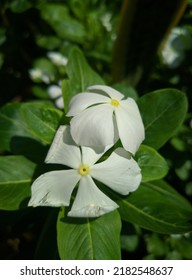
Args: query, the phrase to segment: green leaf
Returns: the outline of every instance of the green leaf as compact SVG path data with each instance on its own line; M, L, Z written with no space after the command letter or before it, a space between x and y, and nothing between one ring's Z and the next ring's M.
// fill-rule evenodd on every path
M190 204L179 194L171 187L166 183L162 181L154 181L156 182L145 183L140 186L137 191L124 198L121 196L116 195L117 201L121 208L119 208L122 219L129 222L137 224L142 227L151 230L155 232L171 234L182 233L188 232L192 230L192 208Z
M117 210L110 213L95 219L84 219L72 218L64 217L64 212L62 209L58 217L57 229L58 235L58 248L61 259L70 260L96 260L107 259L109 260L120 259L120 234L121 224L119 215Z
M119 91L123 94L124 94L125 98L131 97L132 98L135 100L139 99L138 98L138 95L135 89L131 86L126 84L121 83L117 83L113 85L113 89L114 88Z
M165 239L164 240L164 236L159 235L155 233L154 233L148 237L146 241L147 245L147 251L148 253L162 258L162 257L168 253L169 247Z
M32 7L31 1L27 0L14 0L9 4L8 4L12 12L16 13L20 13L24 12L30 8Z
M43 35L39 37L37 37L36 41L38 46L39 46L48 50L54 50L59 47L60 47L61 43L61 39L55 36L47 36Z
M142 177L142 182L144 182L156 180L163 178L167 174L168 170L168 166L166 161L157 151L150 147L143 145L142 144L136 154L135 158L139 165L141 169Z
M64 97L65 104L65 108L66 112L67 112L70 99L76 94L85 91L87 87L96 84L104 84L104 82L100 76L93 70L90 67L87 63L87 62L82 52L77 48L73 48L70 53L69 58L69 60L66 69L67 75L68 73L69 80L64 80L62 84L62 89Z
M156 149L158 149L166 143L173 135L182 123L183 122L187 112L187 101L186 97L184 93L178 90L174 89L165 89L161 90L158 90L145 95L138 100L138 104L142 117L144 123L146 136L144 144L151 146Z
M88 14L89 10L90 6L89 8L90 1L88 0L83 0L85 1L79 0L69 0L69 5L71 9L75 16L81 20L83 20Z
M79 43L84 43L86 36L86 31L84 26L81 22L77 20L72 17L71 16L68 9L65 5L61 4L45 3L47 4L41 5L39 6L41 10L41 15L44 20L50 25L60 38L66 39Z
M0 109L0 150L15 151L15 145L18 149L18 141L21 145L21 140L28 143L33 139L37 140L44 144L50 144L57 128L60 120L62 116L62 112L56 109L50 105L46 105L42 103L37 103L33 103L13 104L8 104ZM23 146L21 146L20 152ZM31 149L31 147L28 148Z
M0 140L1 138L0 145L0 150L6 150L10 151L11 150L12 142L13 142L15 137L20 137L33 138L31 132L29 128L23 119L20 110L22 105L21 104L17 104L11 103L13 104L8 104L1 108L0 111Z
M1 165L0 174L0 209L5 210L16 210L20 208L25 207L25 201L30 195L30 187L32 180L33 175L36 167L36 165L22 156L2 156L0 159L0 167Z
M50 144L54 136L62 116L62 111L58 110L51 106L39 103L25 103L24 105L23 103L21 110L23 118L30 129L31 132L33 136L44 144Z
M191 233L187 233L186 236L172 236L172 239L171 237L170 242L173 248L175 248L181 255L184 259L192 260L192 235Z

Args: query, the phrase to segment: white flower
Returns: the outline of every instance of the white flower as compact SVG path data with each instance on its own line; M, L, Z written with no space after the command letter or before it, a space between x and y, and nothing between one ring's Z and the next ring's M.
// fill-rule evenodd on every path
M30 69L29 72L30 77L33 81L37 82L41 82L41 81L47 84L49 84L53 78L53 77L50 76L42 70L41 69L33 68L35 69Z
M48 87L48 93L49 97L55 101L56 108L57 107L61 109L65 108L64 107L64 101L62 95L62 90L60 86L56 85L52 85Z
M42 175L33 182L32 187L32 196L29 202L29 206L52 206L56 207L63 206L69 206L71 195L76 185L79 183L76 197L68 216L83 217L96 217L112 211L119 206L103 193L100 190L96 185L93 179L95 179L101 182L113 190L123 195L125 195L136 190L141 182L141 173L138 165L130 156L130 154L121 148L118 149L111 154L108 159L100 163L96 163L104 153L98 154L92 149L87 147L78 147L71 138L69 126L60 126L56 134L45 161L47 163L53 163L62 164L71 168L67 170L60 170L48 172ZM111 147L107 147L106 150L110 148Z
M144 127L137 104L132 98L123 99L124 95L111 87L100 85L96 85L88 88L90 90L100 90L107 94L108 96L96 93L84 92L73 97L69 105L69 111L66 116L74 116L71 121L71 134L75 142L79 145L91 147L101 152L106 146L114 144L117 139L117 135L119 137L125 150L135 154L144 138Z
M48 56L51 61L57 66L63 66L61 65L66 66L68 62L68 61L67 57L66 57L61 54L57 52L48 52L47 56Z

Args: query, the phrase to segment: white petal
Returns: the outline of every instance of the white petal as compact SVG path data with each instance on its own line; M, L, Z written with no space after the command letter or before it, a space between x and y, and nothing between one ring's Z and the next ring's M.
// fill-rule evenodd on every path
M99 190L90 176L85 176L80 179L80 181L78 191L74 202L71 210L68 214L68 216L79 217L97 217L105 214L111 211L112 211L118 207L118 205Z
M120 106L116 108L115 109L115 113L117 124L120 139L125 150L129 151L133 154L135 154L143 140L144 140L145 136L144 126L141 118L139 110L136 103L132 98L128 98L127 100L121 101Z
M91 148L87 147L81 147L82 155L82 164L86 164L90 166L94 164L96 162L101 158L105 151L101 153L97 153L96 151Z
M94 149L87 147L81 147L82 157L82 164L86 164L90 166L95 164L103 155L104 153L110 149L113 145L108 145L108 147L107 145L102 153L97 153Z
M91 169L90 175L94 178L108 186L108 187L121 194L126 195L130 192L135 191L138 187L141 181L141 172L139 167L137 163L134 159L130 157L130 154L123 149L119 148L112 153L108 159L100 163L94 165Z
M52 171L44 174L37 178L33 183L31 188L32 194L31 198L28 204L30 206L36 207L37 206L51 206L55 207L64 206L68 206L70 202L70 200L71 194L73 190L80 178L80 176L76 170L65 170L63 171Z
M57 108L62 109L64 108L64 101L62 96L60 97L55 100L55 104Z
M60 87L56 85L52 85L48 87L48 94L50 97L50 98L54 99L61 96L62 94L62 92L61 87Z
M81 156L79 147L75 144L71 136L69 126L60 126L56 134L49 150L47 156L45 160L46 163L53 163L62 164L68 166L72 168L77 169L81 163Z
M108 86L100 85L96 85L88 87L88 90L98 90L102 91L106 93L113 99L115 99L120 100L124 98L124 95L122 94L118 91Z
M87 92L83 92L74 96L71 100L69 106L69 110L67 114L67 116L74 116L81 112L85 109L93 105L104 103L109 103L110 101L111 100L107 97L100 94Z
M94 149L99 153L103 152L106 146L114 144L115 139L114 131L113 114L113 110L112 106L105 104L94 106L85 110L80 114L72 118L71 123L70 121L71 127L71 134L74 140L78 145L82 146L86 146L90 147Z

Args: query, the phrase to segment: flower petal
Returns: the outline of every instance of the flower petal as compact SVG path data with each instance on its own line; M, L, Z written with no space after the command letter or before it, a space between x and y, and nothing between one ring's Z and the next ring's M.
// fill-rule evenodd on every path
M62 171L52 171L44 174L37 178L33 183L31 188L32 194L31 198L28 204L28 206L34 206L32 207L41 206L51 206L55 207L64 206L68 206L70 202L70 200L71 194L76 185L80 178L81 177L76 170L66 170Z
M68 214L68 216L77 217L97 217L105 214L111 211L112 211L118 207L118 205L99 190L90 176L85 176L80 179L80 181L78 191L74 202L71 210Z
M107 146L106 146L103 152L99 153L97 153L94 149L87 147L83 147L83 146L81 147L82 157L82 164L86 164L90 166L95 164L103 155L104 153L110 149L113 145L109 145Z
M124 95L122 94L118 91L108 86L100 85L96 85L88 87L88 90L97 90L102 91L106 93L113 99L116 99L120 101L120 100L124 98Z
M123 100L117 108L115 108L115 113L117 124L120 139L125 150L126 150L134 154L138 149L143 140L144 140L145 136L144 126L141 118L139 110L136 103L132 98L128 98L127 100Z
M62 109L64 109L64 101L62 96L61 96L55 100L55 104L57 108Z
M61 87L60 87L57 85L52 85L48 87L48 94L50 98L54 99L58 97L62 96L62 92Z
M110 101L111 100L107 97L100 94L87 92L83 92L74 96L71 100L69 106L69 110L67 114L67 116L74 116L81 112L85 109L93 105L94 105L102 103L109 103Z
M137 163L134 159L130 157L130 154L123 149L119 148L113 152L108 159L102 162L97 164L92 167L90 175L97 180L108 186L108 187L121 194L126 195L130 192L135 191L138 187L141 181L141 172L139 167Z
M76 145L71 136L69 126L60 126L56 133L56 134L49 150L47 156L45 160L46 163L53 163L62 164L68 166L72 168L77 169L81 163L81 156L79 147Z
M113 110L112 106L106 104L102 104L94 107L91 107L85 110L80 114L72 118L71 123L70 121L71 127L71 134L74 140L78 145L91 147L99 153L103 152L106 146L114 144L115 139L114 131L113 114Z

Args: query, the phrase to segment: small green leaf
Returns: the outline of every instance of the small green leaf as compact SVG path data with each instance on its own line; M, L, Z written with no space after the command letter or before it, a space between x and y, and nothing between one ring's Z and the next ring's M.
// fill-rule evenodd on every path
M58 4L49 3L45 3L47 4L39 5L41 12L41 14L42 18L50 25L60 38L66 39L79 43L83 43L85 39L86 35L86 31L84 25L73 17L70 14L68 7L62 4L56 3Z
M71 9L75 16L81 20L83 20L87 15L89 11L89 7L90 1L88 0L83 0L85 1L79 0L69 0L69 5Z
M20 13L24 12L30 8L32 7L31 1L27 0L14 0L9 4L8 4L12 12L16 13Z
M121 83L117 83L113 85L113 89L114 88L119 91L123 94L124 94L125 98L131 97L132 98L135 100L139 99L138 98L138 95L135 89L131 86L126 84Z
M122 219L129 222L137 224L142 227L151 230L155 232L171 234L182 233L188 232L192 230L192 208L190 204L178 193L171 187L166 183L162 181L155 181L153 182L143 183L138 189L137 191L124 198L121 196L116 195L116 198L119 197L118 200L119 208Z
M85 91L87 87L96 84L104 84L104 82L100 76L93 70L90 67L87 63L87 62L82 52L77 48L73 48L70 53L69 58L68 65L67 63L66 69L67 75L68 73L69 80L64 80L62 84L62 89L64 97L65 108L66 112L67 112L70 99L76 94Z
M28 143L33 139L37 140L44 144L50 144L53 138L62 116L62 112L51 106L46 104L32 102L34 103L12 104L8 104L0 109L0 150L15 151L15 146L23 140ZM23 146L21 146L19 150L21 151ZM25 147L24 147L26 152L26 145Z
M144 182L161 179L161 178L165 177L168 171L168 166L166 161L157 151L150 147L143 145L141 145L139 150L137 152L135 158L139 165L141 169L142 175L142 182Z
M144 123L146 136L144 144L151 146L156 149L158 149L166 143L173 135L182 123L183 122L187 112L187 101L186 97L184 93L178 90L174 89L164 89L162 90L158 90L147 94L142 97L138 100L138 104L142 117Z
M47 36L43 35L39 37L37 37L36 41L38 46L39 46L48 50L54 50L59 47L60 47L61 43L61 39L55 36Z
M58 248L61 259L70 260L104 260L109 260L120 259L120 236L121 224L119 215L118 211L114 211L98 218L94 219L86 219L70 218L64 217L64 211L62 210L59 215L57 224L58 240Z
M8 104L1 108L0 111L0 140L1 138L0 145L0 150L6 150L10 151L15 137L20 137L33 138L31 132L29 128L23 119L20 110L22 105L21 104L17 104L11 103L13 104Z
M30 187L32 180L33 175L36 167L36 165L22 156L2 156L0 159L0 167L1 165L0 174L0 209L5 210L16 210L20 208L25 207L25 201L30 195Z
M54 136L62 116L62 111L58 110L51 106L39 103L26 103L22 105L21 112L24 120L30 129L31 132L33 136L44 144L50 144Z

